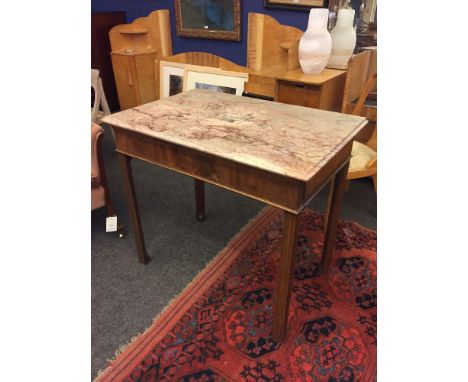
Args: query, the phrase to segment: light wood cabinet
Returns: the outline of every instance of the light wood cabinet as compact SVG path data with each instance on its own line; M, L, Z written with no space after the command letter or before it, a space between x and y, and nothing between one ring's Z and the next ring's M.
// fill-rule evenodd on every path
M118 53L113 52L111 56L115 79L118 92L119 103L122 110L153 101L157 99L158 95L156 91L154 65L154 61L158 58L155 51L149 52L132 54Z
M109 35L111 46L111 58L120 107L122 110L130 108L159 99L159 86L156 82L156 70L155 66L158 59L164 56L172 55L172 44L170 31L169 10L158 10L145 17L136 19L130 24L124 24L116 26L110 30Z

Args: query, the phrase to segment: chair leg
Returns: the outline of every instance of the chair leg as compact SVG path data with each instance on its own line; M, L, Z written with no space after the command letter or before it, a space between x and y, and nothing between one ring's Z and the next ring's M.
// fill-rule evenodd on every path
M116 214L112 201L106 175L104 164L102 149L103 133L98 137L97 146L98 163L100 176L100 181L104 189L105 201L106 212L108 217L112 216L116 216ZM119 238L123 238L125 234L124 229L124 225L117 220L117 233Z
M372 178L374 186L375 192L377 192L377 174L376 174L372 176Z
M109 194L109 190L107 186L103 188L105 188L105 192L106 206L105 204L107 215L108 217L115 216L117 216L116 214L113 205L112 201ZM118 216L117 218L117 234L119 238L123 238L125 235L125 226L119 221Z

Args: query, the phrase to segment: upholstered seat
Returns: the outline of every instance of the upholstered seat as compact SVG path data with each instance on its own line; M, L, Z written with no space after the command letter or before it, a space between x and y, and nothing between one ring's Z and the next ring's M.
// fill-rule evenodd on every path
M104 131L102 127L92 122L91 127L91 209L94 210L102 207L106 205L105 194L105 190L101 182L98 153L99 148L98 145L99 138Z
M370 163L377 157L377 153L372 149L366 145L357 141L354 141L352 150L352 154L349 167L349 174L348 178L352 178L353 173L360 171L367 168Z
M106 178L102 155L102 142L104 131L102 127L92 122L91 125L91 211L102 207L106 207L108 216L116 216L110 195ZM124 234L124 227L119 223L117 228L118 236L123 238Z

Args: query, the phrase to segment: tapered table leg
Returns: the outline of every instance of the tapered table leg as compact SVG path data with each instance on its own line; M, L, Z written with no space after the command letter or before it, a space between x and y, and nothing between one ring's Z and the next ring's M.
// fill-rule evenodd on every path
M331 180L330 182L326 209L324 213L324 232L328 231L327 230L328 220L333 193L335 180L335 175Z
M203 221L205 218L205 203L204 182L202 181L194 178L195 199L196 209L196 217L199 221Z
M328 201L327 214L325 218L326 224L325 228L324 243L321 262L322 272L327 273L330 267L332 259L339 215L341 207L342 198L347 182L346 178L348 173L349 161L336 175L331 185L330 196Z
M279 269L276 293L276 299L274 309L272 338L278 343L282 342L286 336L290 297L295 253L297 237L298 216L284 210L283 233L282 244L279 263Z
M141 223L138 208L130 162L131 157L120 153L118 153L120 169L122 174L126 196L130 214L132 225L132 229L137 249L139 260L141 263L146 264L151 260L146 251Z

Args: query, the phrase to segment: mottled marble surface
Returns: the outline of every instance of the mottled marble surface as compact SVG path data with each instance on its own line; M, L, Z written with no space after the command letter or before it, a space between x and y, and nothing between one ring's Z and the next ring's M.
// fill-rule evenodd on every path
M140 106L104 117L103 122L122 128L140 132L144 134L234 161L300 180L307 181L344 145L351 140L365 124L365 118L314 109L202 90L192 91Z

